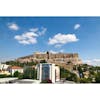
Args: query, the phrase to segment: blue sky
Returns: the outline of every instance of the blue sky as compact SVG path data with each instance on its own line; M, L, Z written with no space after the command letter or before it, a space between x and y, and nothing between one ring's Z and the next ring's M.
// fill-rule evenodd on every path
M8 60L13 58L17 58L23 56L29 55L36 51L44 51L59 52L74 53L78 53L80 57L83 61L91 64L95 64L100 65L100 21L100 17L0 17L0 61Z

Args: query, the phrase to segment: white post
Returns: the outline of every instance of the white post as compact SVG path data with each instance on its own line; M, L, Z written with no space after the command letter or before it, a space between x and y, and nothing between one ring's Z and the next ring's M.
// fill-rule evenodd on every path
M39 75L40 73L39 78L40 82L42 82L42 64L40 64L40 70Z
M55 83L55 64L52 64L52 82Z

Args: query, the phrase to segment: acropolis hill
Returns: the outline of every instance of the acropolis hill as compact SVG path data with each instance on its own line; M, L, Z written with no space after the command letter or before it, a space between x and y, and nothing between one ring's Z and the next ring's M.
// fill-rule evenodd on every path
M25 57L21 57L16 60L17 61L21 63L28 62L38 62L38 63L42 61L43 60L44 60L49 63L55 63L57 65L64 67L68 67L70 65L78 65L82 64L81 58L80 60L78 54L79 53L54 53L56 54L49 52L36 52L32 55L26 56Z

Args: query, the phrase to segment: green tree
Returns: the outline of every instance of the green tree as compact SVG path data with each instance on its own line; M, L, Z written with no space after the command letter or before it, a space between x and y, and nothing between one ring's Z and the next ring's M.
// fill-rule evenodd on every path
M61 78L65 78L69 75L70 71L69 71L64 68L60 68L60 76Z
M69 71L69 70L62 68L60 70L60 74L61 78L65 78L67 80L71 81L78 82L78 78L76 74Z
M24 67L25 65L30 66L35 65L39 62L33 62L33 59L31 62L27 62L21 63L17 61L7 61L6 64L14 66L17 66Z
M23 79L23 74L19 74L18 79Z
M83 73L82 69L83 68L79 66L78 69L79 73Z
M81 66L79 66L78 69L79 74L80 78L84 78L84 76L83 71Z
M70 73L70 75L67 79L70 81L78 82L78 78L76 74L74 73Z
M21 74L17 71L15 71L13 76L16 77L17 77Z
M96 83L100 83L100 72L98 72L95 77L95 81Z
M23 77L27 79L36 79L37 77L37 71L33 68L27 68L24 72L24 73Z

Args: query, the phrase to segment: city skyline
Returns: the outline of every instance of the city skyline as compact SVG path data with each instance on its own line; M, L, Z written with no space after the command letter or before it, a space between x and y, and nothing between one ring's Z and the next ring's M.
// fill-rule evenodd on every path
M99 55L100 49L99 45L100 45L99 41L100 37L100 17L0 17L0 61L9 60L13 58L15 58L14 59L22 56L26 56L36 51L44 52L45 51L49 51L54 53L59 52L74 53L78 53L80 57L83 61L84 62L95 65L100 65L100 60Z

